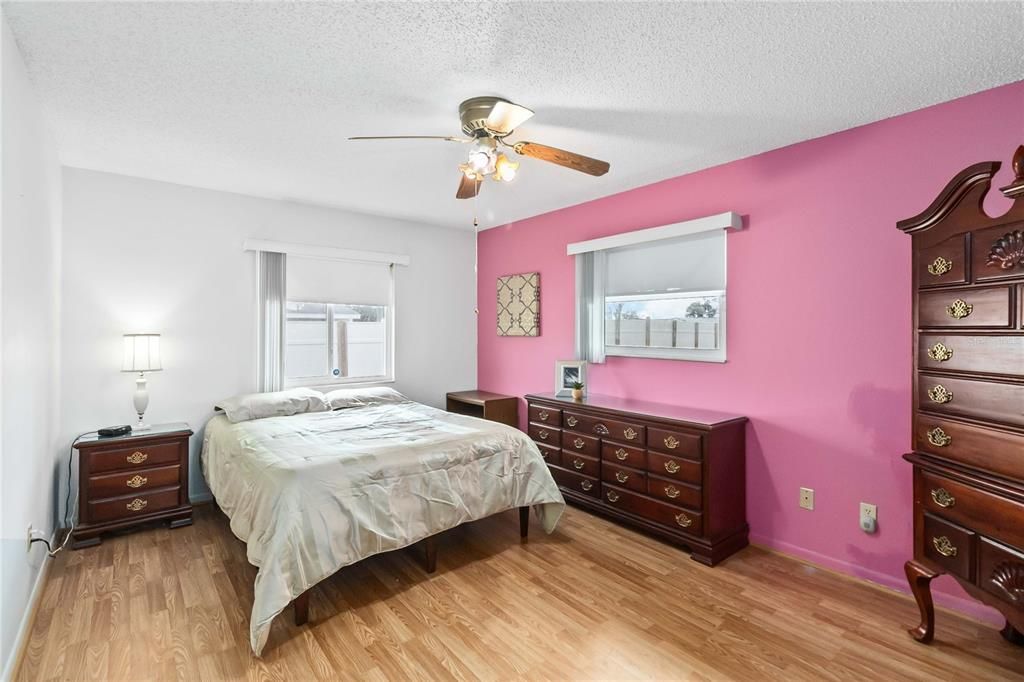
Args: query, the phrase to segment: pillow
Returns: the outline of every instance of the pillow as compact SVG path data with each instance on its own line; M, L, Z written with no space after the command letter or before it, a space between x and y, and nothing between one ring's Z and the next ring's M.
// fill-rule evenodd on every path
M214 408L223 411L230 422L235 423L257 419L280 416L288 416L301 413L326 411L330 409L329 404L322 393L308 388L297 388L284 391L238 395L218 402Z
M379 404L408 402L408 398L390 387L374 387L369 388L337 389L326 394L325 398L333 410Z

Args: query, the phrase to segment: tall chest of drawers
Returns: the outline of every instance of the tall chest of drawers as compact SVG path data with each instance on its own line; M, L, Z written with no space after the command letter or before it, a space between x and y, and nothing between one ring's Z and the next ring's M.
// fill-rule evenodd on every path
M537 443L564 496L571 503L689 549L693 559L712 566L748 544L745 499L745 417L704 410L596 395L578 401L549 394L527 395L530 437Z
M913 451L904 456L914 467L914 558L906 564L907 577L921 612L921 624L909 632L922 643L934 637L934 614L929 581L944 572L957 580L971 596L999 610L1007 620L1002 635L1011 642L1024 645L1024 477L1024 150L1022 146L1014 156L1015 180L1000 191L1015 200L1010 210L998 219L987 216L981 205L1000 163L979 163L960 172L923 213L898 223L898 228L912 236L914 313Z
M192 524L192 508L188 493L189 440L193 432L185 423L155 425L149 430L111 438L86 437L78 441L74 447L79 450L79 498L78 521L74 530L72 546L77 549L99 544L104 532L126 528L151 521L167 520L172 528Z

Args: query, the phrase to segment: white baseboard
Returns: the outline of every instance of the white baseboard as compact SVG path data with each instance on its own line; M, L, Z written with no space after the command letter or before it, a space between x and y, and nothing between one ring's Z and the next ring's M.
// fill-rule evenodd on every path
M7 682L13 678L24 655L38 606L53 559L45 554L43 562L40 566L15 637L10 655L4 665L0 680ZM58 536L54 533L51 544Z

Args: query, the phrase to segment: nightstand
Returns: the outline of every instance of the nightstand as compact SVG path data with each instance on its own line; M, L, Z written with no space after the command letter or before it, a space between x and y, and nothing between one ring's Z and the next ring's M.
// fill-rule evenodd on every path
M518 397L510 396L483 391L447 392L446 409L449 412L472 416L513 426L518 428Z
M192 508L188 494L189 439L193 433L186 423L160 424L125 436L105 438L90 436L79 440L74 446L79 452L79 497L78 524L74 530L72 547L76 549L100 544L100 534L158 520L169 520L171 528L192 524Z

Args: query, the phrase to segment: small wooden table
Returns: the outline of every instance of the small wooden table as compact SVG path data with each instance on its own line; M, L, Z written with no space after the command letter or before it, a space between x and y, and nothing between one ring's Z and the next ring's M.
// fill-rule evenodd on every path
M471 416L506 424L518 428L518 401L517 397L476 390L447 393L446 411Z

